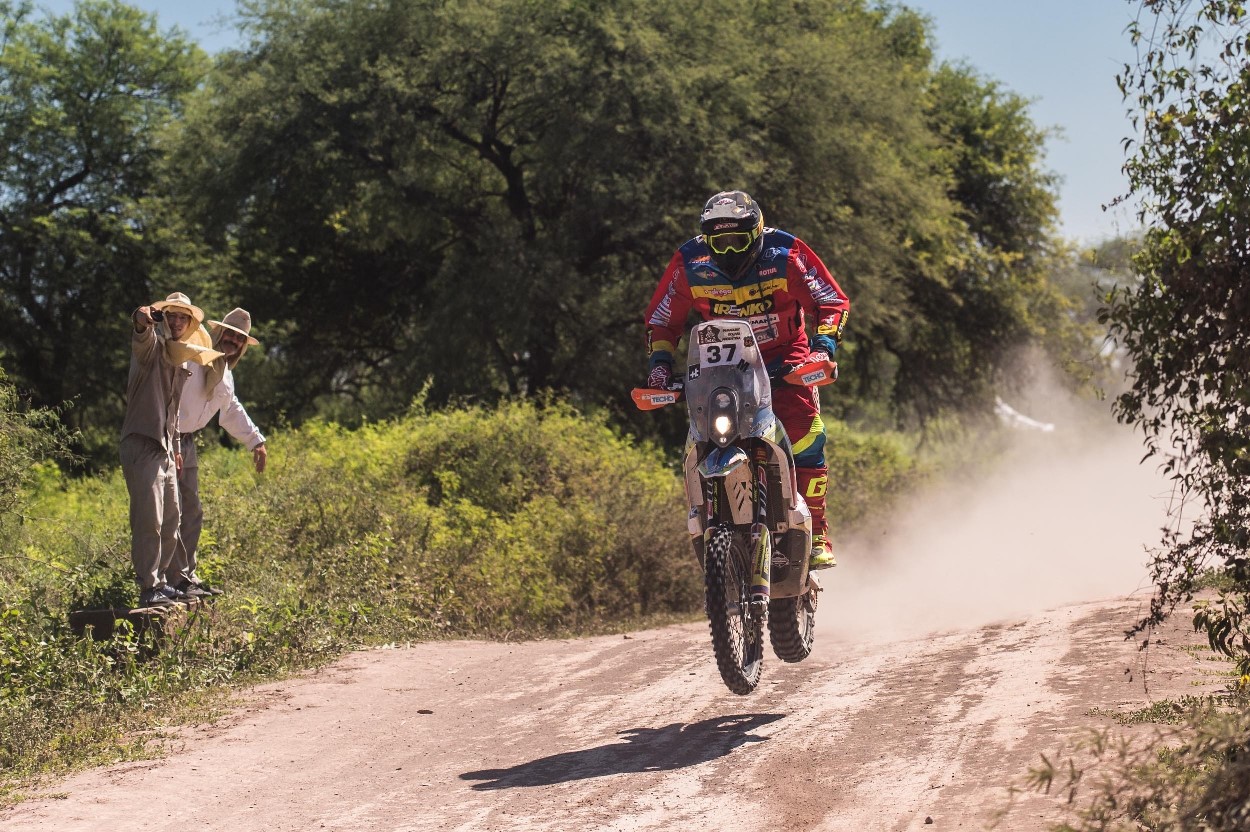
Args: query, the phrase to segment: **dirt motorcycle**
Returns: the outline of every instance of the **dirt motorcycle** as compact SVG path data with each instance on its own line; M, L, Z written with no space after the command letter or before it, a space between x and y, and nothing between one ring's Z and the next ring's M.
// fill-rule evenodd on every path
M649 411L686 399L690 429L684 460L685 489L689 505L688 530L705 578L707 612L718 670L727 687L736 694L749 695L759 684L763 667L765 626L775 655L785 662L800 662L811 653L820 584L808 570L812 539L812 518L797 486L791 449L782 424L773 411L770 379L755 335L747 321L716 320L699 323L689 334L687 374L669 390L635 388L631 393L637 407ZM830 360L800 366L784 376L784 382L817 387L837 379L837 366Z

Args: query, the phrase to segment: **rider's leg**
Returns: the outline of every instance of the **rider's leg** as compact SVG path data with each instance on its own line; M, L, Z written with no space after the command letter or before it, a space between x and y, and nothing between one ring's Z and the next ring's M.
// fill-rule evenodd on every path
M785 429L793 449L798 487L811 513L813 525L813 539L811 568L825 568L836 565L831 546L826 515L827 470L824 457L825 429L820 417L818 396L814 388L778 385L773 388L774 408Z

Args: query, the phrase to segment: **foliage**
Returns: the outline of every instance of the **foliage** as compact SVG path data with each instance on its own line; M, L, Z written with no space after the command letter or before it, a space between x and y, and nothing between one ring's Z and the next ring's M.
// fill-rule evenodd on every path
M700 578L685 528L681 483L665 456L556 401L507 401L494 410L470 406L432 413L419 403L402 417L353 429L319 421L269 435L270 467L258 477L243 450L206 449L201 458L201 488L207 514L200 555L200 574L228 590L205 616L177 624L169 646L153 658L150 639L125 630L99 645L73 638L65 623L69 609L126 606L136 599L128 555L127 496L120 472L71 479L49 464L31 471L19 544L26 557L0 561L0 762L10 785L31 773L140 755L153 734L150 713L177 713L187 696L317 663L355 645L461 635L507 637L586 632L689 616L701 609ZM865 436L834 425L838 487L830 501L844 523L865 516L870 505L882 510L911 479L914 463L897 438Z
M1250 144L1248 99L1250 30L1244 3L1233 0L1140 0L1141 15L1129 29L1140 58L1118 78L1142 136L1126 166L1133 194L1141 199L1141 218L1148 229L1132 262L1139 279L1111 286L1102 315L1131 364L1130 387L1115 399L1117 416L1143 430L1148 452L1171 474L1181 498L1152 565L1157 590L1148 615L1132 632L1157 624L1200 586L1215 586L1218 597L1195 604L1194 627L1206 633L1212 649L1236 660L1241 680L1229 702L1191 709L1178 731L1137 744L1110 745L1101 733L1086 746L1103 772L1097 780L1081 764L1045 765L1035 772L1035 784L1048 789L1059 782L1072 803L1082 789L1089 797L1073 830L1192 830L1232 832L1250 827L1250 710L1245 693L1250 677L1250 558L1250 400L1245 383L1250 364L1250 285L1243 279L1250 264Z
M1138 66L1127 67L1119 82L1135 107L1143 138L1127 168L1133 189L1143 197L1143 217L1155 220L1134 262L1141 281L1112 292L1105 315L1132 362L1133 387L1116 400L1119 418L1142 428L1150 454L1160 457L1179 485L1186 516L1178 512L1153 563L1157 592L1148 622L1158 621L1180 601L1191 596L1195 582L1207 566L1219 565L1234 582L1218 603L1200 609L1194 623L1208 633L1212 647L1239 659L1243 672L1250 672L1250 619L1246 618L1250 589L1250 398L1245 381L1250 373L1250 284L1244 278L1250 267L1250 140L1250 62L1246 61L1249 29L1244 3L1213 0L1197 4L1147 0L1131 35L1143 50Z
M31 482L36 464L44 460L58 460L67 456L70 437L60 423L55 412L45 409L32 409L25 405L15 389L0 370L0 557L2 557L15 523L21 521L24 491Z
M195 87L203 68L199 50L176 34L158 34L153 17L115 0L82 0L68 16L33 19L31 6L0 3L0 352L15 382L41 406L55 407L76 398L81 406L64 412L74 427L119 425L127 356L124 336L108 346L99 345L100 321L121 321L129 310L152 298L149 277L153 264L181 242L167 233L153 199L157 189L156 162L162 153L160 132L180 112L182 99Z
M697 3L640 0L538 2L403 0L382 5L351 0L258 1L243 9L247 47L224 55L183 126L172 188L235 268L227 286L239 302L283 327L270 342L281 373L261 398L298 420L348 399L355 414L393 415L431 378L431 401L569 390L581 401L608 406L638 431L654 429L631 413L626 394L641 370L641 311L669 254L694 230L695 213L710 191L742 185L759 197L771 221L807 238L844 283L857 309L846 354L848 395L832 405L840 416L895 396L902 412L927 416L970 399L987 402L1007 344L1063 330L1063 302L1045 279L1054 201L1052 178L1040 170L1045 133L1029 123L1026 102L963 68L934 68L926 20L904 8L843 0L730 6L710 16ZM717 44L707 49L673 48L684 43Z
M1183 830L1214 832L1245 830L1250 823L1250 804L1245 800L1250 779L1250 758L1244 753L1250 741L1250 714L1243 696L1233 702L1187 697L1184 703L1163 702L1157 722L1181 725L1134 740L1097 730L1075 746L1071 755L1053 761L1045 756L1029 775L1031 787L1063 798L1078 811L1078 820L1053 827L1058 832L1172 832Z

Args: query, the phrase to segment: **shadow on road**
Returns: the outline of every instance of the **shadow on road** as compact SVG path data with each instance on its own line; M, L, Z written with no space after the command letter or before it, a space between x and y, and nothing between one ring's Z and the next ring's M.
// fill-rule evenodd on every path
M726 755L744 743L765 741L769 738L751 733L756 729L782 718L784 714L742 714L718 717L689 724L675 723L659 728L639 728L618 732L627 740L583 750L552 755L504 769L489 769L462 774L460 779L485 781L472 785L474 791L547 785L620 773L670 770L698 764Z

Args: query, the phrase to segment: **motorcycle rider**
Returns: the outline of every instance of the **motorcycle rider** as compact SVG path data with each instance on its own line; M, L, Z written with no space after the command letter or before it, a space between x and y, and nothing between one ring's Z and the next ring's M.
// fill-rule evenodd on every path
M832 358L841 340L851 304L822 261L800 238L779 229L765 227L761 208L746 192L736 190L717 193L706 202L700 217L700 234L687 241L674 253L646 311L646 332L649 363L648 388L667 389L671 386L675 350L691 310L704 320L732 317L749 321L772 379L773 408L792 445L798 485L811 512L813 527L811 570L836 566L826 519L827 468L824 455L825 435L816 389L777 381L793 368L809 362ZM810 343L804 325L809 318L814 320L815 333Z

